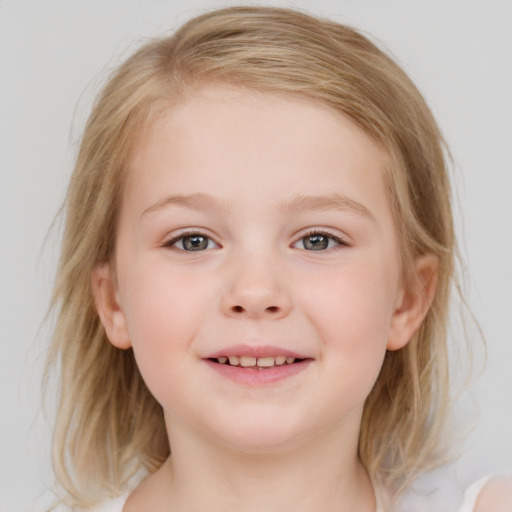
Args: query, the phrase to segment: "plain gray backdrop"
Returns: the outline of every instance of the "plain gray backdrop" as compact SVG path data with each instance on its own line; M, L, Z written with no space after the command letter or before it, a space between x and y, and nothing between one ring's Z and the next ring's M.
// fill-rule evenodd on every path
M0 0L0 449L0 512L42 510L47 486L51 481L49 470L50 425L41 412L42 363L49 338L49 325L43 324L57 261L59 230L51 231L47 244L43 243L64 196L78 141L91 101L109 70L148 37L166 33L206 9L232 5L236 2L152 0ZM461 483L466 484L486 473L512 469L512 338L510 323L512 316L512 157L512 0L431 0L427 2L404 0L297 0L293 2L268 2L264 4L296 7L359 27L384 43L418 84L439 121L453 154L460 207L457 224L463 228L462 247L469 275L469 302L481 324L488 344L488 366L475 388L481 419L465 445L465 453L455 467Z

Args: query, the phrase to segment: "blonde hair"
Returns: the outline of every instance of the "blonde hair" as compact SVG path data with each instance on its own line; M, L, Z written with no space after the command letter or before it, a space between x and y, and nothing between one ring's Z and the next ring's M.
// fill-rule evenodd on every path
M379 478L395 489L435 463L448 409L447 311L454 270L454 234L442 135L420 93L400 67L367 38L352 28L283 8L237 7L212 12L191 20L170 37L149 42L124 63L112 77L97 100L86 127L66 200L66 225L53 300L58 316L48 366L60 366L61 387L53 448L54 471L71 507L86 507L118 492L141 466L154 472L170 453L162 411L142 381L132 351L115 349L108 341L95 309L90 282L91 271L98 262L110 261L115 250L116 227L125 164L142 131L163 110L179 100L188 89L215 82L262 91L300 95L343 114L359 126L387 153L386 180L403 250L404 272L411 272L413 259L422 254L434 254L439 260L438 284L433 303L419 331L404 349L386 354L381 373L365 405L361 428L359 454L371 478Z

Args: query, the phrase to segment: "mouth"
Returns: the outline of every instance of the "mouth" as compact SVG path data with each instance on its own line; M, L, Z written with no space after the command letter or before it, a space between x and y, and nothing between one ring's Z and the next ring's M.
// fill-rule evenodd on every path
M301 374L309 368L314 359L303 354L296 353L283 348L266 345L255 346L237 345L207 355L204 360L218 375L243 385L252 387L259 386L273 385L281 381L286 381L296 375Z
M297 364L306 360L306 358L300 358L283 355L258 357L250 356L221 356L207 359L210 361L217 364L255 370L268 370L273 368Z

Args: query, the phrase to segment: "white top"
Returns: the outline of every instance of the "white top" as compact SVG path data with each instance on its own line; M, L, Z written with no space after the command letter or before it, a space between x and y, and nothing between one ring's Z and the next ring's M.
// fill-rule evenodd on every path
M478 495L491 476L489 475L475 482L468 488L464 494L456 492L448 491L449 496L439 488L437 491L431 491L412 489L406 493L401 501L397 512L431 512L434 510L456 512L473 512ZM122 495L94 509L93 512L122 512L124 506L131 491L127 491ZM378 493L376 493L378 502L376 512L383 512L382 504L379 502ZM455 501L458 501L458 508L450 508ZM442 508L437 508L440 503L443 503ZM462 495L462 502L459 500Z
M490 476L486 476L476 482L468 488L465 494L463 503L458 512L472 512L474 508L477 499L480 492L490 478Z

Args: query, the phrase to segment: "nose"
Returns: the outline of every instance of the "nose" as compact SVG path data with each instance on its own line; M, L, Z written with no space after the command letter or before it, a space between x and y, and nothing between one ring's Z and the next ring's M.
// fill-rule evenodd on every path
M289 287L285 285L285 276L276 268L276 264L268 259L260 260L253 258L240 258L238 262L231 266L229 273L228 286L222 298L221 305L223 312L228 316L239 318L243 317L256 319L263 318L276 320L287 316L291 310L292 302L289 291Z

